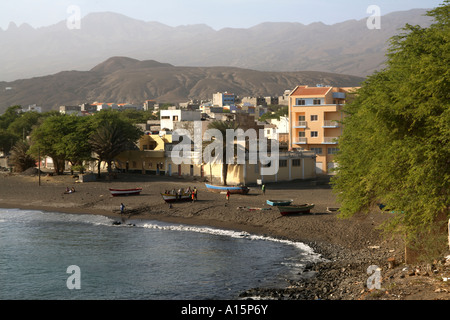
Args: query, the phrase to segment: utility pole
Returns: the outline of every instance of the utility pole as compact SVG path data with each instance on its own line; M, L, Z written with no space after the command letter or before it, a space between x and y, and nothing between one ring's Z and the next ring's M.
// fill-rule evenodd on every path
M40 151L40 147L38 147L38 154L39 152L38 157L38 178L39 186L41 186L41 162Z

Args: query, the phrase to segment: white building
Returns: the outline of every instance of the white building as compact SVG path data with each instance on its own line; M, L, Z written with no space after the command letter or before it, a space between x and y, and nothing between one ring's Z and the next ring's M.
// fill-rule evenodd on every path
M33 112L42 113L42 108L38 106L35 103L34 105L30 105L26 108L22 108L22 112Z
M174 123L182 121L201 121L201 113L198 111L193 111L174 109L167 110L160 110L160 125L162 130L167 130L171 131L174 130Z

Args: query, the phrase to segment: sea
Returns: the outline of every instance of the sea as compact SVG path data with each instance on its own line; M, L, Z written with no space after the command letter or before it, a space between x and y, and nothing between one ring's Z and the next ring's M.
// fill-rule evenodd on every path
M319 260L319 256L306 244L236 231L225 230L203 226L192 226L151 221L130 220L115 226L114 219L104 216L11 209L0 209L0 300L228 300L239 299L239 294L249 289L259 287L284 287L288 285L285 280L297 276L308 262Z

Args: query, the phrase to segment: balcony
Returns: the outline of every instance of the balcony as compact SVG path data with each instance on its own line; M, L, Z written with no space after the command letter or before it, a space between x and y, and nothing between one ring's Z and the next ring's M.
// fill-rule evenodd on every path
M324 139L322 143L323 144L338 144L338 140L337 142L338 137L324 137Z
M335 99L344 99L346 98L346 94L343 92L333 92L332 97Z
M306 128L307 126L307 122L305 121L297 121L293 123L294 128Z
M305 137L294 137L293 139L293 143L296 144L306 144L307 142L307 138Z
M325 120L322 126L322 128L336 128L340 127L340 125L338 121L336 120Z

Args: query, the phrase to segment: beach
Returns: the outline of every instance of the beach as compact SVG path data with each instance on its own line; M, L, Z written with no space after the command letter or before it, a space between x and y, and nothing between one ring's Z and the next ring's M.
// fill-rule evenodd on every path
M78 183L78 177L68 174L60 176L41 174L40 178L35 174L0 173L0 207L49 211L79 214L94 214L108 216L124 222L129 219L155 220L189 225L206 226L242 231L305 243L322 256L324 261L307 266L303 273L292 279L286 279L286 288L255 289L242 293L242 298L258 295L273 299L340 299L347 300L370 299L449 299L448 284L428 276L429 283L422 285L415 290L410 281L421 278L420 273L410 274L403 264L404 246L399 239L386 238L378 227L388 219L392 218L392 214L374 209L371 213L357 215L349 219L341 219L336 212L328 212L327 207L339 207L327 177L310 180L266 184L265 195L259 186L250 186L249 195L231 195L227 202L226 195L207 191L204 181L198 179L136 174L119 174L111 180L103 178L94 182ZM314 203L315 207L310 214L299 214L288 216L281 216L277 209L266 205L267 199L293 199L293 204ZM188 188L198 188L198 200L194 202L174 203L171 207L162 200L161 193L171 189ZM382 276L382 290L375 290L367 285L367 280L370 276L367 271L370 266L379 266ZM131 188L142 187L142 194L134 196L112 197L108 188ZM75 193L65 194L66 187L75 189ZM122 202L125 207L124 214L119 213ZM444 265L437 271L448 272ZM395 267L389 265L393 258L395 262ZM437 293L436 286L443 289Z

